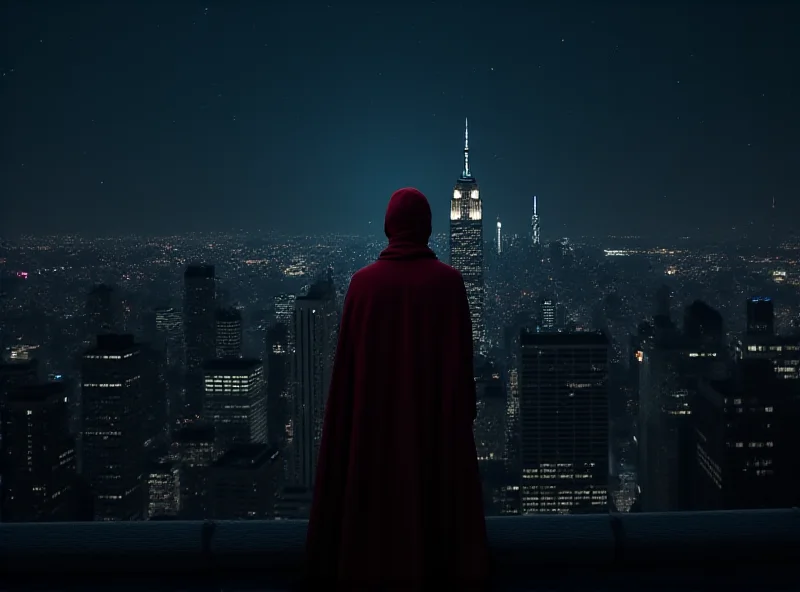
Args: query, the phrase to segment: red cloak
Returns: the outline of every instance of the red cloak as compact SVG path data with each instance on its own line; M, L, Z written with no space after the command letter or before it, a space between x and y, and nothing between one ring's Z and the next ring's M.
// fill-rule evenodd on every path
M451 583L459 589L483 584L488 576L488 550L479 471L472 427L476 412L471 324L465 287L460 272L439 261L427 245L431 230L431 209L423 193L409 188L396 191L388 204L384 228L390 244L375 262L354 274L345 300L333 373L326 407L307 542L310 578L318 584L383 588L405 586L416 589L428 583L441 587Z

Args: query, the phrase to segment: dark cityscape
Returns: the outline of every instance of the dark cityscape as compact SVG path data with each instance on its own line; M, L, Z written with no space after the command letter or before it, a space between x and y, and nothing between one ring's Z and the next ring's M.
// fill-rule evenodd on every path
M234 528L233 520L280 532L301 564L306 523L311 517L320 449L346 297L355 273L385 256L384 215L389 198L399 187L416 186L430 201L433 254L461 274L469 308L476 406L473 430L496 589L657 589L651 579L670 573L669 589L798 589L800 474L800 252L797 150L800 6L787 2L413 2L406 4L243 2L8 2L0 4L0 351L0 589L88 589L80 574L99 542L38 551L14 536L53 540L124 522L180 547L172 528ZM115 534L124 550L90 582L110 591L139 569L151 574L142 589L155 589L173 571L173 589L200 589L180 580L193 569L223 572L167 557L157 568L121 558L150 534ZM542 566L588 573L589 541L591 528L608 528L609 566L636 565L636 580L622 568L567 583ZM243 572L259 569L251 560L225 559L242 580L209 583L207 589L290 589L301 573L253 584ZM527 552L500 516L565 534L555 543L542 539ZM2 574L30 575L61 554L64 578L11 584ZM744 579L693 580L688 568L732 578L738 564ZM658 547L656 529L676 528L674 547Z

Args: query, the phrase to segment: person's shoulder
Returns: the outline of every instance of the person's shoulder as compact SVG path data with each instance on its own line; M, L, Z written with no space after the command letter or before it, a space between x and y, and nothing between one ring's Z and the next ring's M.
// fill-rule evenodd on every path
M437 272L441 274L444 277L454 280L463 281L461 273L453 267L439 260L432 261L435 267Z
M414 267L400 271L382 260L378 260L358 270L352 277L350 281L350 290L356 293L369 292L382 286L393 286L398 284L411 281L411 277L415 277L414 283L422 283L436 286L436 290L452 291L460 291L464 289L464 283L461 273L451 266L436 259L416 260Z
M431 262L433 269L432 268L433 273L437 278L442 287L457 290L463 289L464 285L462 274L455 268L445 263L437 260Z

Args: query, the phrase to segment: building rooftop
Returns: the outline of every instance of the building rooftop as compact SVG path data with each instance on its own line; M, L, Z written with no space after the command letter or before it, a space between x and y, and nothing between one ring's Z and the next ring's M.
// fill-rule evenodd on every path
M492 590L625 592L642 591L756 590L763 592L797 589L800 558L800 509L556 516L492 517L486 520L493 567ZM300 520L277 520L199 521L162 520L142 522L0 523L0 565L6 581L15 582L14 590L74 589L111 591L121 589L198 591L303 589L307 522Z
M296 300L304 301L313 300L317 300L336 299L335 287L331 279L317 281L310 286L307 294L301 296L297 296Z

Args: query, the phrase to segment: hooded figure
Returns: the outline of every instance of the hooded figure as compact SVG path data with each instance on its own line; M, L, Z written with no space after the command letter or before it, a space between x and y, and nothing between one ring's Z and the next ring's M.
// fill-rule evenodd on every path
M333 373L326 407L307 542L310 578L317 585L379 589L418 589L428 583L440 587L452 584L458 590L482 586L488 577L488 551L480 479L472 427L476 409L471 323L465 286L459 272L439 261L427 245L431 232L431 211L426 197L414 188L395 191L388 205L384 229L390 243L375 262L354 274L345 301Z

